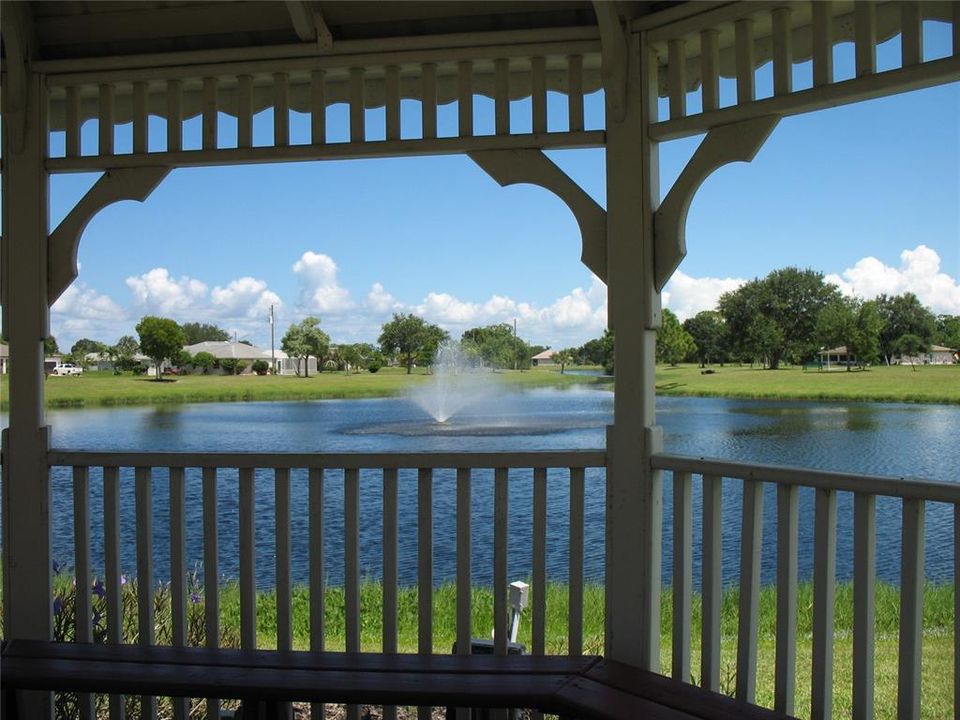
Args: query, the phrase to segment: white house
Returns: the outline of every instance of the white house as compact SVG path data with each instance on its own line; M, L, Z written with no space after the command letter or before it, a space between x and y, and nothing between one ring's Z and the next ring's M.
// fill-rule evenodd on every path
M184 350L192 356L202 352L208 353L218 360L241 360L246 364L241 374L252 374L252 362L259 360L267 360L269 365L270 353L258 347L244 343L229 341L204 341L192 345L184 346Z
M8 346L4 343L0 343L0 374L5 374L8 372L9 350Z
M938 345L932 345L929 351L922 353L917 356L902 356L898 359L900 364L914 364L943 365L952 364L958 362L958 350Z
M533 366L554 365L554 357L557 353L557 351L551 349L547 349L535 355L530 359Z

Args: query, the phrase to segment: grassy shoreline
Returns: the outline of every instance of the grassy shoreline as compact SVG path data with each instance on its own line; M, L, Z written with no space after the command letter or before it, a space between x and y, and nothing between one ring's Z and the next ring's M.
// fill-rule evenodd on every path
M755 399L952 404L960 404L960 365L918 366L915 370L908 366L878 366L863 370L832 369L828 371L805 370L795 366L774 370L735 365L717 366L702 369L695 365L687 364L674 367L659 365L656 371L657 394L663 396L704 396Z
M408 376L402 368L385 368L376 374L327 372L307 378L243 376L188 376L157 382L149 378L103 372L86 373L80 377L49 377L44 384L48 408L83 408L213 402L292 401L389 397L401 395L430 380L430 375L420 368ZM919 367L879 366L863 371L805 371L795 366L774 371L737 365L711 366L707 372L693 364L673 366L660 365L656 371L657 395L720 397L751 399L960 404L960 365ZM541 367L522 372L503 371L493 374L505 387L521 388L596 385L612 388L609 378L562 373L555 367ZM0 409L7 410L9 376L0 376Z
M216 402L296 401L390 397L401 395L428 381L431 376L421 368L408 375L403 368L383 368L377 374L363 373L324 372L307 378L302 377L195 375L167 378L160 382L146 376L118 375L108 372L88 372L78 377L48 377L45 382L46 406L53 409L84 408ZM562 374L558 371L540 368L522 372L504 371L493 373L494 377L506 387L565 387L596 382L596 377ZM0 409L8 409L8 376L0 376Z
M923 608L922 718L938 719L951 715L953 694L952 668L955 630L953 585L927 585ZM875 718L896 717L899 610L899 588L878 582L876 589ZM834 708L837 718L851 713L853 597L851 583L837 586L835 609L834 658ZM768 707L773 704L776 612L775 587L763 587L759 604L757 702ZM800 718L809 716L813 589L809 582L800 585L798 595L796 713ZM723 594L721 613L721 690L731 695L735 686L738 604L738 589L729 587ZM456 634L456 588L450 583L433 589L433 652L450 653ZM551 654L566 654L569 589L565 584L552 583L547 586L546 651ZM382 586L369 580L361 586L361 650L379 652L382 632ZM584 653L603 653L604 588L590 583L584 587ZM398 651L417 652L418 589L406 588L398 592ZM240 591L235 582L220 587L220 642L225 646L240 645ZM344 650L344 588L330 586L325 592L325 648L332 651ZM55 578L55 638L72 640L73 578L63 573ZM276 595L271 590L257 593L257 641L260 648L276 647ZM309 589L298 585L292 591L292 628L294 649L309 648ZM493 591L487 587L472 588L472 635L489 638L493 615ZM194 580L188 589L188 644L204 644L204 591ZM661 605L661 672L671 674L672 589L664 588ZM170 643L170 585L158 585L154 602L157 643ZM124 642L134 642L137 634L136 581L123 585ZM692 604L692 681L699 677L701 599L695 594ZM524 612L519 639L531 649L531 618L529 609ZM93 606L96 619L104 600L94 591Z

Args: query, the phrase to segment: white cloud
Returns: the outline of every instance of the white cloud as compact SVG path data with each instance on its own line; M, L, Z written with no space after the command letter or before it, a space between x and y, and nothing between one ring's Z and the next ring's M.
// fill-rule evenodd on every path
M678 270L666 285L662 295L662 304L674 312L681 321L694 316L701 311L715 309L720 296L724 293L739 288L747 280L735 278L692 277Z
M66 289L51 308L51 322L53 334L59 339L61 348L68 349L73 342L83 336L106 340L115 338L122 334L128 322L127 311L110 297L102 294L80 282L75 282Z
M844 294L871 299L882 293L889 295L897 295L907 292L912 292L935 313L960 314L960 285L956 279L940 271L941 258L935 250L921 244L912 250L904 250L900 256L900 266L896 269L871 256L861 259L853 267L845 269L839 274L826 275L826 280L837 285Z
M166 268L153 268L139 277L128 277L125 282L134 295L137 304L149 312L165 315L180 316L195 309L199 302L206 298L207 286L199 280L184 276L177 280L173 279Z
M140 276L127 278L126 283L133 294L138 314L155 314L171 317L181 322L214 322L242 338L261 338L269 328L267 320L271 303L278 310L282 309L283 303L279 295L269 289L265 281L249 276L242 277L208 291L207 285L199 280L185 276L173 279L166 268L153 268Z
M582 343L585 339L601 334L606 325L606 287L595 277L587 290L579 287L544 307L525 302L518 302L506 296L496 295L481 303L464 301L448 293L430 292L420 305L410 306L409 310L443 327L455 337L470 327L518 321L521 336L533 342L548 344L557 347Z
M228 318L240 318L261 319L267 316L271 304L278 308L283 304L277 294L267 289L267 282L247 276L232 281L224 287L215 287L211 292L210 296L213 307L214 314Z
M393 295L388 292L381 283L377 282L372 285L371 289L366 297L365 305L368 310L375 314L382 315L401 308L402 306Z
M300 305L305 312L336 313L351 309L356 305L351 298L349 291L339 285L336 277L338 269L336 263L328 255L306 251L293 265L292 270L299 278L301 286Z

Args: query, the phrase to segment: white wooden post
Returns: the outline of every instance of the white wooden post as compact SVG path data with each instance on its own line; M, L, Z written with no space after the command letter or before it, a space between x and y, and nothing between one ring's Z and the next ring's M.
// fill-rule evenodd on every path
M660 434L654 426L654 355L656 332L660 319L659 298L654 289L652 218L658 198L658 146L646 140L645 129L655 104L656 58L637 35L627 35L623 60L626 91L621 113L607 92L607 236L609 325L616 333L615 358L617 385L614 401L614 424L608 432L607 520L608 536L606 575L607 597L607 657L642 668L659 671L660 532L662 507L661 473L650 468L649 455L661 448Z
M10 351L9 426L5 433L3 498L4 638L50 639L52 630L51 617L50 494L47 460L49 437L45 424L44 395L43 341L49 331L47 287L48 184L43 162L47 146L45 108L46 93L42 76L29 74L19 108L13 107L15 100L7 93L4 98L2 195L3 199L3 320ZM48 696L24 699L24 717L49 717ZM12 115L22 111L22 134L18 132Z

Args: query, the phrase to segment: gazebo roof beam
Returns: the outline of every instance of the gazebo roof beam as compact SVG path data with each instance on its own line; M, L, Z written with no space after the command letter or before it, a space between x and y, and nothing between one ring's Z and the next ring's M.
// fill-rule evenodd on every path
M333 39L332 34L325 20L319 3L308 0L286 0L286 5L294 28L299 38L305 42L316 42L318 51L330 51L333 47Z

